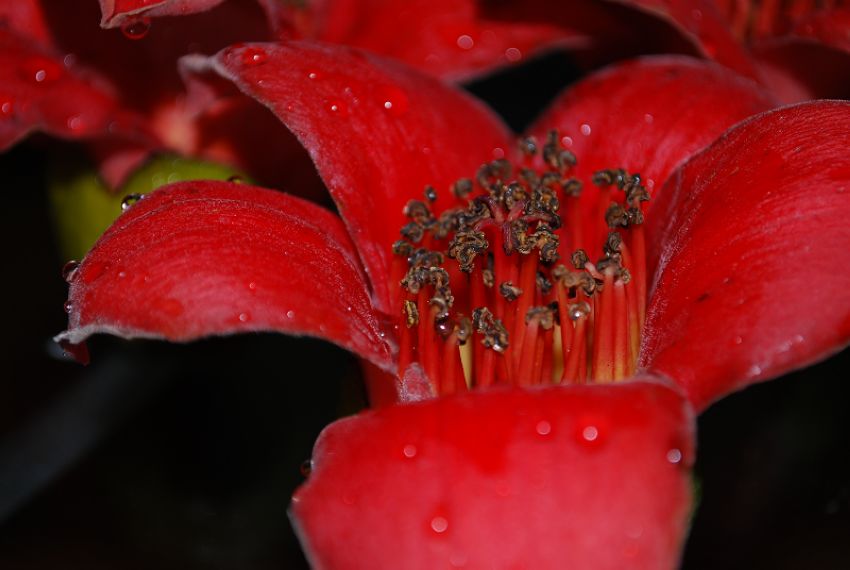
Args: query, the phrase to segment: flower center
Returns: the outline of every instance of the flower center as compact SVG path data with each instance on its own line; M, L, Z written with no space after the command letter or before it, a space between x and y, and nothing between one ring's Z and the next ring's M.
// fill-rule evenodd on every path
M501 384L523 386L551 383L609 382L629 377L634 371L645 312L646 286L642 204L650 197L639 176L617 168L596 172L590 181L596 189L590 196L582 196L583 182L571 175L577 158L561 145L557 131L551 131L541 149L533 137L520 141L521 165L501 159L481 166L474 179L458 179L451 189L460 204L435 216L431 207L437 196L433 187L425 187L425 200L410 200L404 212L409 221L401 230L402 239L394 244L393 294L398 301L400 338L399 377L418 362L436 395L446 395L472 388Z

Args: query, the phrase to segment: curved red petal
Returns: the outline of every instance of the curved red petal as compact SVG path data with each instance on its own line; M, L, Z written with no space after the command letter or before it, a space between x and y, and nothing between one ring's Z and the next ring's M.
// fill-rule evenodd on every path
M813 39L795 36L787 36L782 38L758 43L752 49L763 82L784 104L820 98L850 98L850 51L843 50Z
M327 0L306 5L288 7L288 17L296 34L304 38L359 47L406 63L432 75L446 79L460 80L518 62L524 58L554 47L577 47L586 44L586 39L571 30L540 23L504 22L482 19L475 0Z
M730 72L720 65L683 56L657 56L638 59L607 68L590 76L564 92L530 130L541 138L550 129L557 129L562 136L562 142L578 156L577 175L585 179L599 169L620 167L641 173L649 188L658 190L675 167L691 155L711 142L733 124L751 115L773 107L774 102L770 95L753 82Z
M385 368L391 367L391 353L371 305L366 282L352 245L339 218L311 203L271 190L224 182L196 181L166 186L130 207L100 239L73 274L67 307L70 311L69 329L57 337L59 342L77 344L94 333L109 333L127 338L142 337L187 341L206 336L251 331L272 331L320 337L336 343Z
M792 34L801 37L815 39L822 43L846 52L850 52L850 8L844 7L818 11L796 23Z
M0 0L0 28L4 28L22 37L27 37L42 45L47 46L51 45L52 37L45 20L42 2L35 0Z
M551 387L538 390L496 390L384 408L335 422L322 433L314 449L312 473L294 497L291 512L309 559L318 568L497 568L668 569L676 567L687 525L690 503L689 469L693 455L693 420L690 408L678 393L657 382L637 381L614 385Z
M371 279L378 308L388 309L390 248L404 222L403 207L410 199L422 197L425 184L432 184L438 191L437 209L453 203L449 187L457 178L472 175L480 164L505 151L512 138L498 118L473 98L447 85L371 55L351 49L304 42L287 42L279 44L258 44L229 48L208 61L212 68L272 110L290 128L310 154L333 197L359 251Z
M737 126L674 174L647 224L656 247L650 254L657 264L641 355L641 365L674 378L698 410L722 396L752 383L769 379L838 351L850 340L850 274L841 269L840 256L850 248L850 231L845 218L850 204L850 103L820 101L768 112Z
M139 141L147 140L147 130L141 118L123 110L111 84L91 70L81 65L72 57L63 57L34 43L31 38L23 38L7 30L0 29L0 150L6 149L32 131L42 131L58 137L69 138L119 137L126 135Z
M144 17L177 16L206 11L225 1L223 0L99 0L102 15L101 26L105 28L111 28L120 26L126 23L130 23Z

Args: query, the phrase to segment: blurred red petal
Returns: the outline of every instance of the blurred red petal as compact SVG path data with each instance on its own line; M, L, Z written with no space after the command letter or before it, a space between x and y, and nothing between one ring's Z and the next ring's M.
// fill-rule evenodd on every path
M815 39L822 43L846 52L850 52L850 8L845 7L818 11L798 21L791 33L796 36Z
M820 98L850 98L850 51L840 49L810 38L795 36L786 36L782 38L757 43L752 49L758 65L762 81L784 104Z
M225 182L197 181L168 186L140 200L118 219L92 249L72 277L68 303L70 314L68 330L57 337L60 342L79 344L92 334L109 333L127 338L142 337L187 341L206 336L252 331L272 331L320 337L335 342L383 368L391 366L391 354L371 305L365 278L345 229L338 217L310 203L270 190Z
M457 178L472 175L481 163L505 152L512 143L506 128L484 105L459 90L372 55L346 48L301 42L289 42L278 44L259 44L228 48L206 64L269 108L289 127L309 152L346 223L371 278L378 308L388 310L391 243L399 238L398 231L405 221L402 208L410 199L421 197L426 183L438 189L437 210L455 202L448 188Z
M669 376L682 386L698 411L729 392L815 362L845 347L850 339L850 274L842 269L841 255L850 249L850 231L845 218L850 205L850 102L820 101L771 111L740 124L674 174L647 222L652 245L651 265L657 265L641 354L641 365Z
M376 410L338 421L324 430L314 449L312 473L294 497L291 512L310 560L318 568L493 568L672 569L677 565L690 511L690 468L693 458L693 420L690 408L676 392L659 383L638 381L615 385L552 387L536 390L495 390Z

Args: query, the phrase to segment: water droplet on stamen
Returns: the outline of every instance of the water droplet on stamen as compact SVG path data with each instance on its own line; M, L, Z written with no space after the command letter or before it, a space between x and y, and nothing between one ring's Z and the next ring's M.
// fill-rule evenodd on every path
M70 260L63 266L62 271L62 277L67 283L71 283L75 277L78 269L80 265L80 262L76 260Z
M468 35L464 34L459 36L456 41L458 47L464 50L468 50L474 48L474 41L472 37Z
M268 56L266 52L259 48L247 48L242 54L242 64L249 66L253 66L260 65L266 62Z
M133 193L129 194L123 198L121 204L121 208L122 212L127 210L133 205L144 198L144 194Z
M309 477L313 469L313 463L312 459L307 459L301 463L300 467L300 471L301 475L305 477Z
M412 444L408 444L404 446L403 451L404 456L408 458L412 458L416 456L417 452L416 446Z
M151 22L148 17L141 18L130 20L124 23L121 27L121 31L125 37L131 40L140 40L147 36L151 27Z
M536 432L540 435L544 436L550 434L552 428L551 423L545 420L542 420L537 423L536 428Z
M667 461L672 464L677 464L681 462L683 456L681 450L677 448L673 448L667 451L666 457Z
M448 521L445 517L437 516L432 519L430 524L431 528L435 533L442 534L447 530L448 526Z

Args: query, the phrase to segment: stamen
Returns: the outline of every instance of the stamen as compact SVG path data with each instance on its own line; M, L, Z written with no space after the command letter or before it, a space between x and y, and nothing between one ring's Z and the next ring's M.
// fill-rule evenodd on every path
M502 158L482 165L472 178L460 178L450 188L456 198L467 203L435 214L431 209L437 200L437 188L425 186L423 200L410 200L403 211L408 221L401 230L402 239L393 245L392 290L401 306L399 365L401 373L415 360L422 366L438 396L500 383L531 385L554 380L555 361L563 362L559 382L608 382L625 378L634 372L645 309L644 203L650 196L640 176L619 168L596 171L590 181L600 188L586 199L595 200L589 207L581 204L583 181L569 175L576 162L575 155L562 146L557 132L551 131L541 146L532 137L519 142L520 166ZM457 307L472 312L472 320L457 314L446 261L452 259L468 281ZM557 265L562 240L572 253L568 265ZM463 363L460 349L474 333L478 340L466 348ZM598 222L588 225L587 211L598 212ZM588 252L599 256L594 264Z

